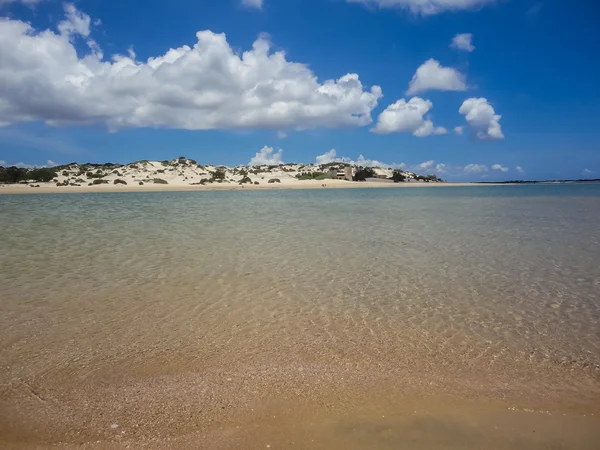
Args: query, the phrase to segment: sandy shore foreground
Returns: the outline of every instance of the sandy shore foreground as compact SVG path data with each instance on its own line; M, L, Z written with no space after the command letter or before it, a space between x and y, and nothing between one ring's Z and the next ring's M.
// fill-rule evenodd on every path
M341 180L329 180L323 181L313 180L288 182L258 185L241 185L234 183L229 183L202 185L176 184L146 184L142 186L136 185L105 185L83 186L62 186L58 187L53 183L35 183L33 188L30 184L8 185L0 185L0 194L39 194L113 192L147 192L170 191L220 191L265 190L296 189L342 189L365 188L405 188L428 187L456 187L502 185L497 184L455 183L435 183L419 182L399 183L377 182L352 182Z

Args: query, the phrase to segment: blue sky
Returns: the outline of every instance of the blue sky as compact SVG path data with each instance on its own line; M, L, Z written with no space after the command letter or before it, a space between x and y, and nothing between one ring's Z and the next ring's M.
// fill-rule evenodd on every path
M360 156L387 164L392 163L452 180L579 178L600 177L600 89L597 82L600 65L600 5L593 1L523 0L276 0L168 1L121 1L83 0L70 4L49 0L0 0L0 122L0 162L38 165L51 162L128 162L139 159L169 159L183 155L205 163L233 165L245 164L266 145L285 162L314 162L316 157L336 149L335 156L357 161Z

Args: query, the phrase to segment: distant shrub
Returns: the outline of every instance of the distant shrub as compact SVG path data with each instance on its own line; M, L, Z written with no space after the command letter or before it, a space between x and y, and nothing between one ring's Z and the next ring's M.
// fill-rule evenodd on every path
M268 183L272 184L273 183L281 183L280 179L276 178L273 178L268 180Z
M165 170L164 169L161 169L157 170L157 173L165 173Z
M27 174L27 178L32 179L39 182L48 182L55 178L57 175L55 171L49 168L41 168L37 169L30 170Z
M127 185L127 182L121 179L118 179L114 180L114 182L115 185L120 184Z
M372 178L376 176L374 169L369 167L365 167L367 168L360 168L358 169L353 177L353 181L366 181L366 178Z
M138 184L141 186L145 184L141 181L140 180Z
M93 185L108 184L109 182L108 180L96 179L92 182Z
M168 184L168 182L166 180L158 178L154 178L156 179L153 179L153 183L156 184Z
M251 184L252 182L252 181L248 176L244 176L239 182L240 184L244 184L248 183Z
M298 174L297 173L296 178L300 180L310 180L314 179L321 180L326 178L326 174L322 172L311 172L309 173L304 173Z
M256 181L255 180L254 185L259 185L259 183L260 182Z
M212 180L215 181L222 182L225 178L226 174L224 169L220 168L217 168L212 174Z
M89 171L86 174L87 178L96 179L102 178L105 176L101 171L97 171L96 173Z
M406 177L402 172L402 171L396 169L396 170L393 171L392 180L396 183L400 182L404 182L406 181Z

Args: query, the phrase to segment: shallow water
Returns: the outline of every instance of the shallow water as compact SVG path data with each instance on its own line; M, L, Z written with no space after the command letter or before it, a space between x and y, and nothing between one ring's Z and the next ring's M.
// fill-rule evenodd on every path
M600 395L600 185L535 185L525 186L226 192L177 192L0 196L1 252L0 380L2 384L0 430L18 440L87 442L91 438L115 440L100 417L105 414L148 425L138 436L165 436L162 418L148 419L148 409L161 409L182 435L231 409L228 419L274 402L278 409L327 408L340 414L361 408L382 393L398 401L407 396L438 395L511 401L576 410L582 414L596 410ZM83 414L88 420L76 437L73 426ZM205 415L192 413L198 400Z

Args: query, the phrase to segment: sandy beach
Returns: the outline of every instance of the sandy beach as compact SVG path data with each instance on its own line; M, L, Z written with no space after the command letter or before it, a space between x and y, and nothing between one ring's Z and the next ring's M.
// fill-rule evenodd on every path
M435 183L421 182L399 183L371 182L352 182L340 180L326 180L322 181L312 180L294 182L258 185L240 185L236 183L227 183L206 185L172 184L167 185L161 184L150 184L142 186L130 185L67 186L57 186L53 183L33 183L36 187L28 185L0 185L0 194L40 194L73 193L114 192L140 192L173 191L217 191L300 189L344 189L367 188L406 188L429 187L435 188L450 187L485 186L477 183Z

